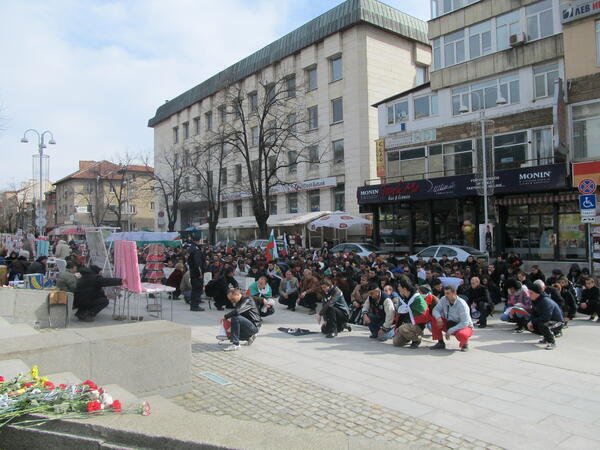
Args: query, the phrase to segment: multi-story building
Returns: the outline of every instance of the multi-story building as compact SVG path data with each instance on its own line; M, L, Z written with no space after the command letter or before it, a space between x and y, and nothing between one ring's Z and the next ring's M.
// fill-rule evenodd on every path
M433 244L452 244L486 248L485 211L483 199L484 151L485 146L489 229L494 232L494 240L488 250L492 252L515 252L529 260L585 260L587 237L581 225L576 193L570 186L566 107L565 56L559 0L492 0L450 1L432 0L432 18L428 25L434 59L429 82L378 102L381 147L380 170L384 177L369 181L357 193L363 210L372 210L376 218L374 228L379 238L388 235L412 252Z
M79 161L79 170L61 179L54 183L56 194L56 226L71 225L111 226L127 230L154 230L155 201L152 187L153 170L144 166L134 165L125 166L105 161ZM120 209L120 221L118 212Z
M348 0L158 108L148 125L154 128L155 166L158 174L163 153L181 154L180 160L186 160L184 153L200 143L205 135L222 119L222 103L226 90L233 85L242 85L248 93L265 84L284 78L302 95L311 131L319 143L314 153L329 153L324 164L301 163L297 169L285 175L291 183L276 193L269 206L270 211L269 226L304 234L306 221L320 211L341 210L357 214L356 190L363 180L375 176L374 140L377 136L377 113L368 106L378 99L422 83L426 80L431 57L426 31L426 23L375 0ZM255 225L248 193L236 192L226 195L218 228L237 232L236 238L253 238ZM188 196L183 203L178 228L184 228L202 219L201 202ZM232 160L225 169L230 185L239 184L242 179L241 161ZM251 109L255 98L249 98L245 105Z

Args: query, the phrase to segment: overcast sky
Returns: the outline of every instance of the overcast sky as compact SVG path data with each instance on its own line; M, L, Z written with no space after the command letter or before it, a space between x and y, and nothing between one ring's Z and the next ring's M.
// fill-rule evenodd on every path
M56 180L76 170L78 159L103 159L127 152L148 154L152 148L152 130L147 127L147 121L161 104L342 2L338 0L127 0L120 1L87 0L0 0L0 190L31 177L31 155L38 150L33 138L28 145L19 142L25 129L52 130L57 144L46 149L50 157L50 180ZM429 0L385 0L388 4L424 20L429 20Z

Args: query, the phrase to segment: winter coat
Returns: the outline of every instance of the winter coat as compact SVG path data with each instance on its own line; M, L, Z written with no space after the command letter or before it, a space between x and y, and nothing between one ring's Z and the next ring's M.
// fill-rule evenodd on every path
M252 322L256 327L260 327L262 323L262 319L259 313L254 300L250 297L244 296L235 306L233 310L224 315L224 319L230 319L235 316L240 316L244 317Z
M122 283L122 279L118 278L105 278L89 269L85 267L80 270L81 277L78 281L76 286L74 300L73 308L85 310L94 305L98 298L105 298L104 287L115 286L120 286Z
M71 250L68 244L63 240L59 240L56 247L54 254L55 258L66 260L71 254Z

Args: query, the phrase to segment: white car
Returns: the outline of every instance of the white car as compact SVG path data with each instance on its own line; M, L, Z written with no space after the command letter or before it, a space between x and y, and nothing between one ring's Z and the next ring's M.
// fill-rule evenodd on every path
M433 246L430 246L415 254L409 257L414 261L421 259L427 262L428 261L433 258L439 261L443 255L447 255L448 259L452 260L452 259L456 258L461 262L465 262L469 256L473 256L476 260L479 258L487 258L487 253L478 250L472 247L465 246L445 245L437 245Z
M362 257L366 257L373 253L378 254L385 253L379 248L371 244L365 243L342 243L330 249L330 253L348 253L353 252L358 255Z

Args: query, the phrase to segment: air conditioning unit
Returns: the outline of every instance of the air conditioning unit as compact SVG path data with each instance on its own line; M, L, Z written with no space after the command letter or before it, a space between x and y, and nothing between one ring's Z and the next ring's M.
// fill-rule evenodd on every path
M510 46L513 47L517 47L522 45L526 43L526 34L524 33L520 33L516 34L510 35L509 42Z

